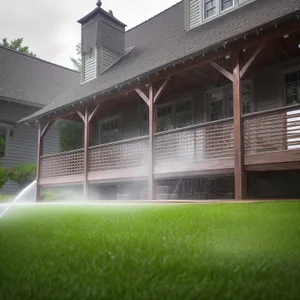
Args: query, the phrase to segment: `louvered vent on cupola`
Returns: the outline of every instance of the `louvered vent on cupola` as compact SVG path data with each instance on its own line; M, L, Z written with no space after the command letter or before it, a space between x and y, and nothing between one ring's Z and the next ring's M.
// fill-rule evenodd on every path
M101 1L97 1L97 8L83 18L78 21L82 26L82 37L81 41L82 45L82 81L85 82L94 79L102 74L125 54L125 27L127 26L114 17L111 11L107 12L101 8Z

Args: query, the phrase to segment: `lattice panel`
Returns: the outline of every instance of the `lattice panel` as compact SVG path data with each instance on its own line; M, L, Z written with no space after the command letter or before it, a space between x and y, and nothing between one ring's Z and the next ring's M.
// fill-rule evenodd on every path
M290 150L300 148L300 110L288 110L266 113L264 113L250 117L245 118L244 123L244 133L245 153L246 155L264 152L280 151L285 150Z
M202 161L206 159L230 157L233 157L234 144L233 121L229 121L219 122L213 125L207 124L198 125L186 130L179 130L163 134L160 134L155 137L155 160L156 164L166 163Z
M49 156L41 157L41 177L43 178L59 176L68 175L79 174L84 172L84 149L61 153Z
M116 143L105 145L101 145L94 147L90 148L90 159L89 170L92 171L107 170L120 169L140 167L146 165L148 161L148 148L149 142L148 138L138 139L138 140L118 142Z

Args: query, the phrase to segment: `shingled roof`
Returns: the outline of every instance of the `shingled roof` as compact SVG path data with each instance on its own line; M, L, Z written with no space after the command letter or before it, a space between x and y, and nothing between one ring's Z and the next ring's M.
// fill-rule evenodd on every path
M7 99L42 107L47 105L60 94L80 84L80 74L77 72L37 58L32 57L10 49L5 48L0 46L0 98Z
M289 15L296 14L300 9L300 0L259 0L191 30L185 32L184 21L184 1L180 2L161 13L130 30L126 32L126 47L135 46L133 50L100 76L95 79L71 89L58 97L47 106L36 113L21 121L29 121L50 113L84 99L88 99L94 95L114 88L119 85L151 72L183 58L188 57L200 51L204 51L234 38Z

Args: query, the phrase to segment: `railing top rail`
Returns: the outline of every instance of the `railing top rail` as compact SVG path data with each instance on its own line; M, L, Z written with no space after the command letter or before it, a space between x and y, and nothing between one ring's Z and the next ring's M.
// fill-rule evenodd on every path
M300 103L298 104L291 105L287 106L284 106L277 108L266 110L255 112L249 114L243 115L243 119L247 119L253 117L262 115L266 115L274 113L287 111L299 108L300 110Z
M59 152L59 153L44 155L40 157L42 158L46 158L60 156L64 155L71 154L79 152L84 151L84 148L80 148L81 149L70 150L72 151Z
M94 149L103 148L116 145L129 143L138 141L150 139L149 138L148 134L147 136L138 137L130 139L122 140L115 142L103 144L97 145L88 148L91 150Z
M155 133L155 136L161 136L170 134L179 132L191 130L209 126L224 123L231 121L233 121L233 117L228 118L222 119L219 120L202 123L185 127L174 129L157 133Z

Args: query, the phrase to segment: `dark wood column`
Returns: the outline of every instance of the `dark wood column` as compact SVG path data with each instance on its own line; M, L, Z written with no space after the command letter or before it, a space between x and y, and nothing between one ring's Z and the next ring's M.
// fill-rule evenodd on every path
M90 129L89 122L88 110L86 107L84 117L84 181L83 188L84 196L85 200L88 200L89 187L88 186L88 180L89 160L89 150L90 138L89 127Z
M157 121L156 106L157 106L154 102L154 94L153 87L152 83L149 87L149 157L148 178L148 200L156 200L156 190L154 178L154 154L155 156L154 149L154 135L156 131L157 127Z
M243 129L242 116L243 112L242 93L241 68L240 53L241 51L237 51L234 55L233 84L233 99L234 121L234 155L235 165L234 169L235 183L235 198L238 200L244 199L246 195L245 188L246 190L246 178L244 168L244 148Z
M85 200L88 200L89 190L88 171L89 173L89 147L91 146L92 138L92 125L91 121L98 111L100 105L97 105L91 113L90 114L88 108L85 108L84 113L84 114L78 110L77 113L82 120L84 124L84 170L83 177L84 175L83 184L83 191Z
M156 190L154 176L155 153L154 144L155 134L157 131L157 102L161 96L167 85L171 77L168 77L160 86L155 92L153 84L150 84L148 88L148 96L146 96L144 92L140 89L134 89L137 93L145 102L149 108L149 148L148 171L148 200L156 200Z
M36 196L36 202L40 201L41 199L41 189L40 185L41 171L41 159L44 153L44 138L46 134L49 130L54 122L55 121L51 121L45 124L47 125L43 126L42 122L38 124L38 128L37 151L37 162L36 181L37 185Z

